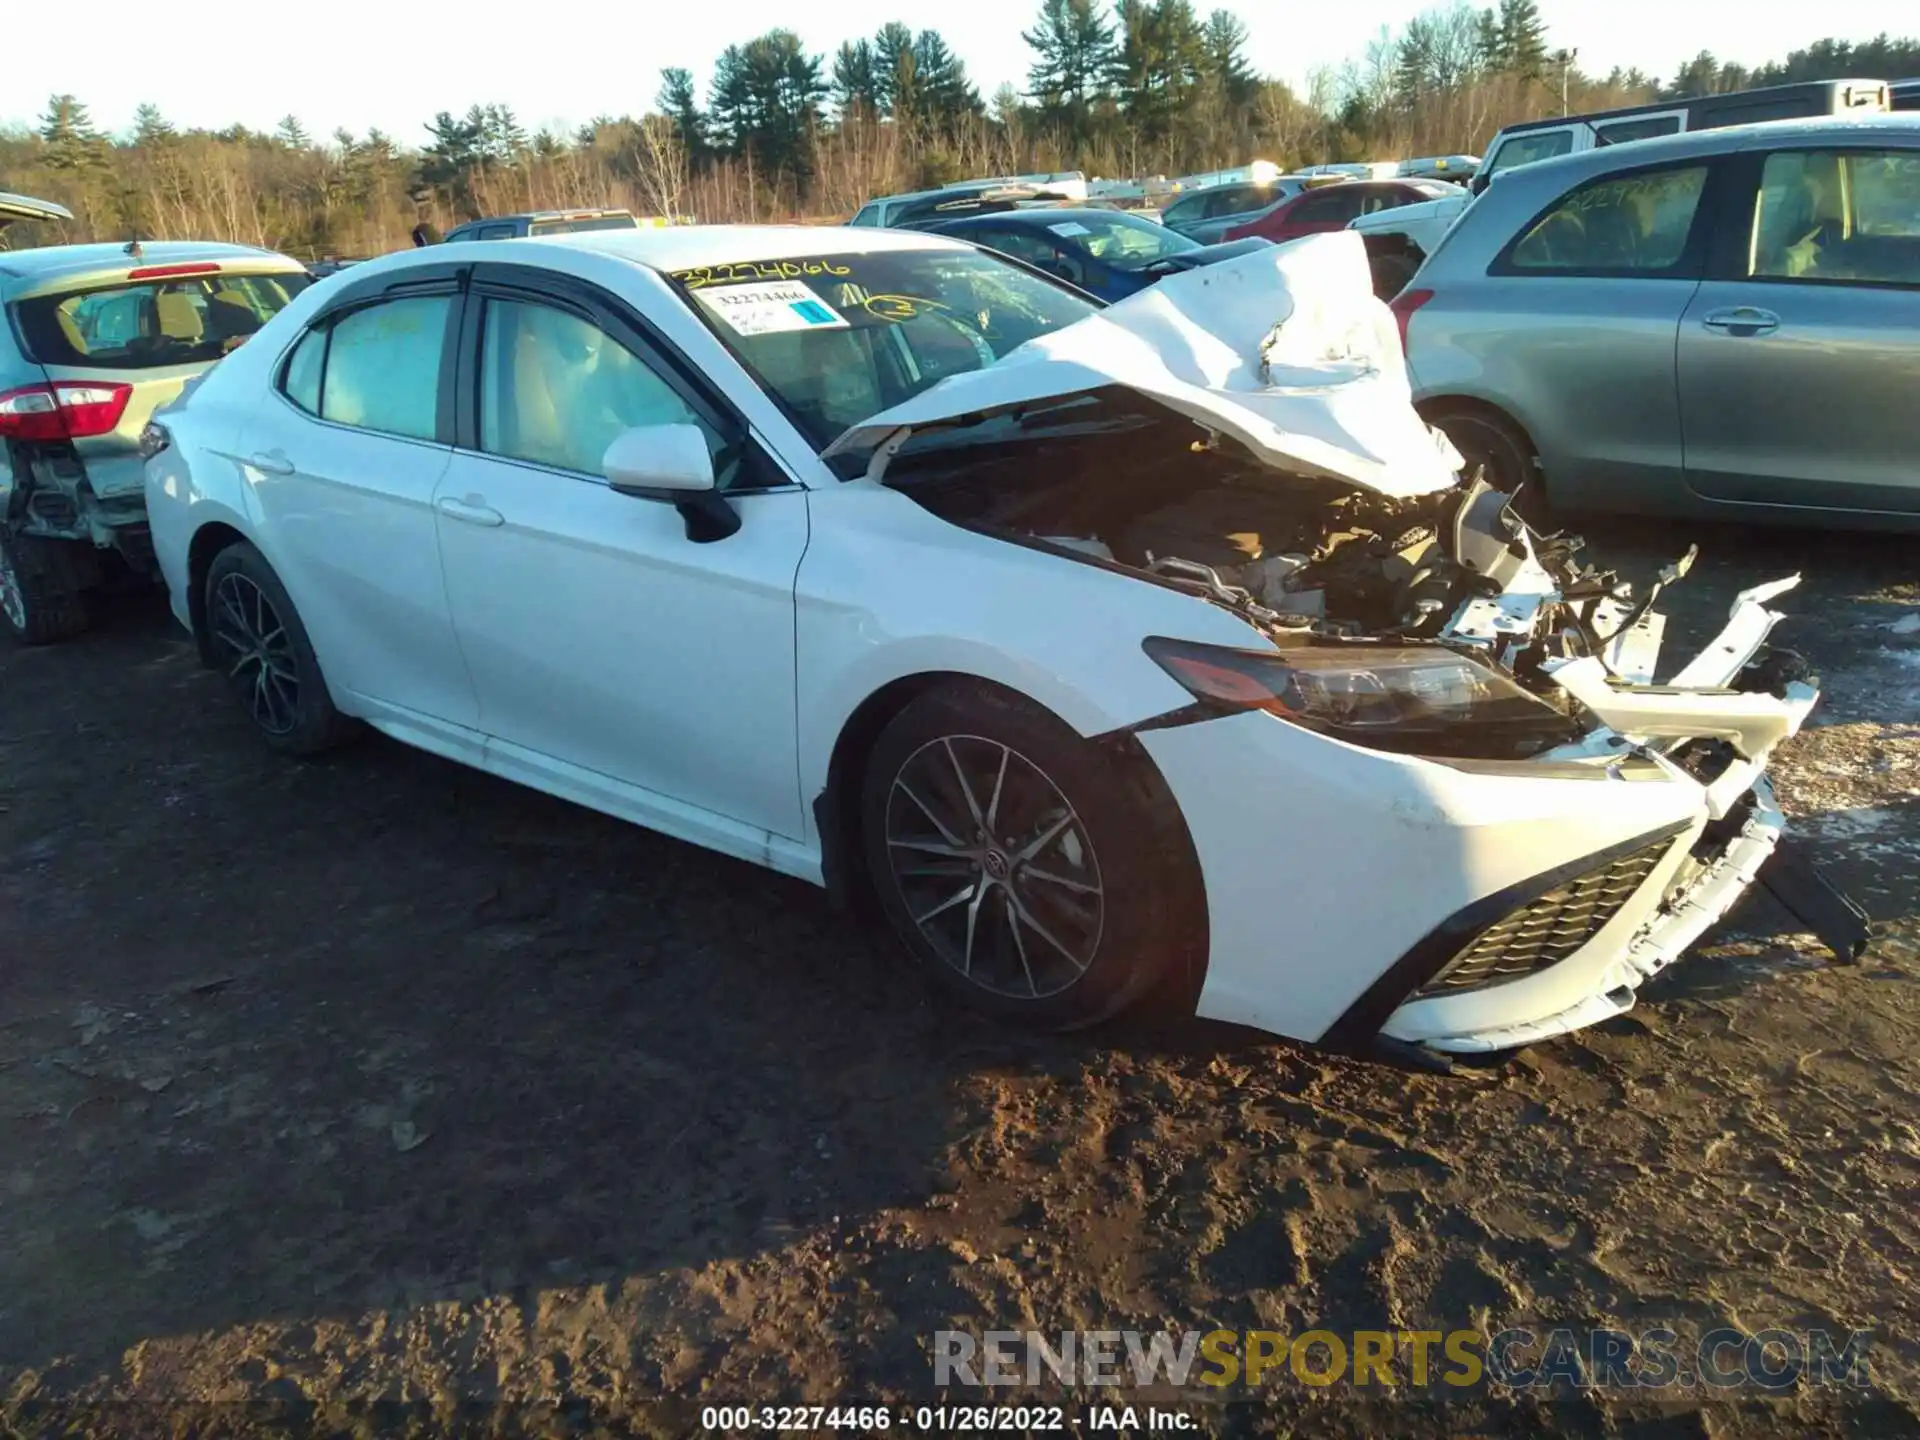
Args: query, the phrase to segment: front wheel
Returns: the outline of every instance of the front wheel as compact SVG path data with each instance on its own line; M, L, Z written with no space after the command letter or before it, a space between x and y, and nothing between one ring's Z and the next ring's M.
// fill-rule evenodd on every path
M1113 1016L1145 993L1174 963L1203 954L1205 933L1197 865L1170 794L1143 762L1103 755L1045 711L991 686L958 682L929 692L906 707L883 732L870 758L863 785L861 820L867 863L883 907L901 940L942 987L975 1008L1038 1028L1064 1031Z
M206 577L206 623L211 657L267 744L288 754L308 755L330 748L350 736L351 723L335 709L304 626L277 575L253 546L241 541L215 555Z

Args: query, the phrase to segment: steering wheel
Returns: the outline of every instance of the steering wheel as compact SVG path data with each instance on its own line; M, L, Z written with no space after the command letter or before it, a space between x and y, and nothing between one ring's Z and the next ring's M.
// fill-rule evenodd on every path
M980 329L946 310L928 307L913 318L939 321L958 334L968 343L980 365L984 367L995 362L998 356Z

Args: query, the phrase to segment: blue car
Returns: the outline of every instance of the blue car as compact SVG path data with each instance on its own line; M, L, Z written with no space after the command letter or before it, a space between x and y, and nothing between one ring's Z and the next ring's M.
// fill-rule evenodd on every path
M915 228L965 239L1051 273L1108 302L1116 301L1144 289L1167 275L1239 256L1271 244L1259 238L1204 246L1152 221L1120 211L1092 208L1046 207L978 214Z

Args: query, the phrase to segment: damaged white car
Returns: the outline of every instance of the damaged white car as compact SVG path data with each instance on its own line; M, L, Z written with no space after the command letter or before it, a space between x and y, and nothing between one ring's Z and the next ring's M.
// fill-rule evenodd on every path
M1744 595L1720 638L1664 685L1652 685L1661 618L1564 538L1531 535L1411 408L1392 316L1372 295L1360 241L1331 235L1175 277L1108 310L1047 276L951 239L881 231L692 228L434 248L372 261L310 290L158 421L146 439L151 530L177 613L273 745L308 753L365 723L403 741L879 905L911 952L957 997L1006 1016L1058 1028L1095 1022L1149 995L1292 1037L1423 1064L1537 1041L1619 1013L1759 876L1849 957L1864 943L1860 912L1775 851L1782 829L1762 768L1816 704L1816 684L1790 656L1764 650L1782 581Z

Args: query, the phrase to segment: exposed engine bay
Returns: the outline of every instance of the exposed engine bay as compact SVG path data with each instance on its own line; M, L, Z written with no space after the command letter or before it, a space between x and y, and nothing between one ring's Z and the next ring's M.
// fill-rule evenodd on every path
M1471 476L1450 490L1407 498L1392 498L1341 480L1277 471L1224 438L1138 394L1110 391L1034 405L1020 415L916 436L886 467L886 480L950 521L1144 574L1238 611L1282 645L1363 639L1429 642L1476 652L1556 704L1563 698L1540 670L1549 661L1595 654L1623 679L1647 682L1659 641L1659 621L1649 608L1660 587L1638 602L1616 574L1580 563L1578 537L1534 535L1513 512L1507 495ZM1661 579L1684 574L1685 561Z

